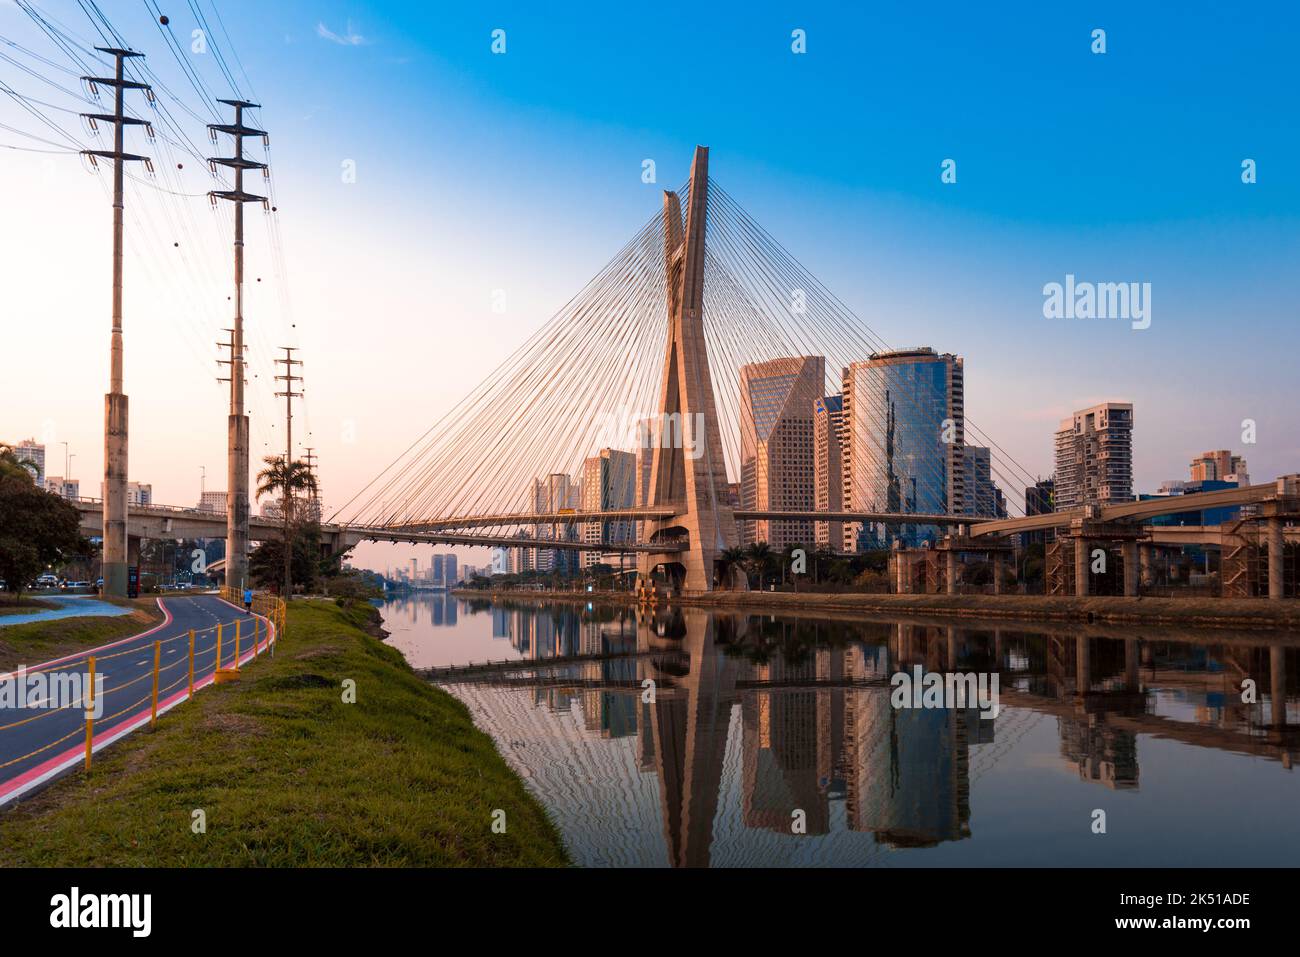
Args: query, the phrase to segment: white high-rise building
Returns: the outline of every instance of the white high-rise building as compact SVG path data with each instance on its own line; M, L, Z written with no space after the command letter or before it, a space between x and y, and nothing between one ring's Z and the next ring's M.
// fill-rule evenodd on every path
M46 472L45 467L45 445L36 442L34 438L29 438L19 443L13 450L16 458L20 461L27 461L33 463L36 467L35 482L40 487L45 487Z
M1072 417L1062 420L1055 438L1056 471L1054 501L1056 510L1060 511L1091 504L1106 505L1134 501L1132 436L1133 422L1133 404L1107 402L1075 412Z

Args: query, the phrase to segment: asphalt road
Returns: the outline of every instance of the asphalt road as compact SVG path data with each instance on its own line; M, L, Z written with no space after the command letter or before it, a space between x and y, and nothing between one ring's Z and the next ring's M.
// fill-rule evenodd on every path
M241 663L253 658L254 618L212 595L161 598L165 621L146 632L54 661L27 666L27 689L35 672L49 676L51 685L65 675L85 675L89 656L96 656L96 675L102 675L102 715L94 724L95 752L150 721L154 641L162 641L159 682L159 713L184 702L188 694L189 630L195 630L194 681L196 691L212 682L216 663L217 644L216 625L222 625L221 667L231 667L235 656L235 621L239 621ZM80 698L52 703L66 706L54 711L48 697L24 700L25 708L14 707L20 674L16 671L0 674L0 806L31 793L60 776L83 767L85 744L85 702ZM257 618L263 653L266 649L268 621Z

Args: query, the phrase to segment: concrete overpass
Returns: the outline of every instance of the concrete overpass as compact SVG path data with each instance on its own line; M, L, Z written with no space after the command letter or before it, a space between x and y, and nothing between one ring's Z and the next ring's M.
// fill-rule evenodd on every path
M332 554L344 552L363 541L382 541L415 544L441 544L498 547L534 547L559 550L640 551L668 552L681 550L685 545L670 539L651 544L605 543L597 545L575 541L540 539L522 536L515 532L492 535L475 535L453 529L438 530L439 523L427 523L429 527L405 526L395 527L321 523L322 547ZM127 530L129 543L138 557L139 540L190 538L224 539L228 531L224 512L155 504L131 506L128 511ZM85 535L102 536L102 503L100 499L80 498L70 501L80 512L80 529ZM283 528L282 520L260 516L249 516L249 539L254 542L280 538ZM579 521L618 521L622 513L598 513L599 518L563 513L564 524ZM483 526L502 525L500 515L482 519ZM662 512L666 510L640 510Z

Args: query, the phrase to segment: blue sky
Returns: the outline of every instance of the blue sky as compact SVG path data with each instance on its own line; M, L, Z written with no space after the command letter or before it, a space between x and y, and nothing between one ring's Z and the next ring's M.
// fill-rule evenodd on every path
M1300 18L1293 4L1024 3L989 9L960 4L738 4L570 5L216 0L271 135L293 314L260 289L250 292L250 320L305 348L311 425L329 492L353 492L573 294L658 206L658 189L684 180L695 143L711 146L711 172L748 211L892 345L926 344L966 356L967 413L1032 473L1051 473L1051 431L1073 409L1104 398L1135 402L1138 486L1184 477L1193 454L1220 446L1246 454L1256 481L1300 468L1300 424L1285 389L1294 389L1300 211L1294 65ZM1042 287L1070 273L1087 281L1152 283L1152 328L1135 332L1124 322L1044 319ZM0 422L5 435L31 432L52 407L96 471L96 422L80 411L102 401L102 356L85 366L84 393L13 405ZM195 440L182 469L165 451L132 453L160 501L194 499L198 462L220 475L223 435ZM195 101L141 2L100 4L175 91ZM61 315L103 310L105 276L91 271L86 285L18 300L25 310ZM164 342L170 313L127 286L140 336ZM60 236L0 248L20 275L41 268ZM85 221L80 195L21 196L15 215L46 216L61 203ZM39 44L24 16L0 0L0 34ZM41 0L40 6L85 35L91 28L74 2ZM138 372L130 389L134 410L170 388ZM195 26L185 4L161 0L179 38ZM225 83L210 53L193 63L213 88ZM510 290L508 315L491 314L490 290ZM1259 422L1258 445L1242 447L1240 421ZM642 159L657 161L659 185L641 183ZM491 30L506 30L507 54L491 54ZM1257 161L1258 183L1240 182L1244 158ZM940 183L940 163L956 160L957 183ZM807 53L791 53L793 29L806 30ZM356 183L340 184L340 163L355 161ZM1090 52L1095 28L1106 30L1106 54ZM100 257L103 235L93 234L81 254Z

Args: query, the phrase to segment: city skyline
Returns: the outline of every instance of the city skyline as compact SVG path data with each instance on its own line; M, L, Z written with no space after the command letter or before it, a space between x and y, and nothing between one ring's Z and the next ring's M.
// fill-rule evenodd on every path
M711 141L729 187L828 284L897 348L926 343L969 362L968 413L1032 473L1051 475L1050 423L1100 400L1138 405L1134 469L1139 490L1182 474L1196 448L1240 448L1262 477L1289 471L1300 436L1272 395L1288 372L1284 349L1249 350L1243 330L1293 343L1297 334L1285 278L1296 249L1297 186L1280 173L1296 134L1267 122L1282 106L1272 50L1286 32L1218 22L1208 6L1191 7L1177 23L1118 9L1103 13L1111 46L1103 57L1088 52L1090 23L1038 10L1018 30L1048 38L1021 63L1044 90L945 31L927 57L947 57L970 71L973 88L942 95L920 61L903 64L887 42L873 45L881 65L911 79L894 111L860 100L834 146L814 121L796 146L705 100L682 111L627 112L621 72L607 92L577 100L561 91L576 64L554 60L557 49L582 49L595 65L616 55L590 38L614 31L621 61L649 63L653 36L629 36L617 17L591 24L508 10L499 23L452 11L438 30L419 31L425 12L379 13L371 6L283 4L270 12L232 3L224 13L271 137L285 262L259 223L249 237L248 307L254 459L279 452L279 408L268 400L272 345L302 345L307 396L302 433L318 451L328 515L419 432L417 428L453 405L579 286L685 172L683 143ZM13 351L27 359L9 372L0 436L70 442L82 491L98 487L102 438L98 416L106 381L108 207L95 176L81 175L73 158L5 151L6 168L32 186L15 197L0 259L30 280L12 290ZM221 227L174 239L163 224L178 205L128 181L126 382L135 436L173 433L165 446L133 441L129 479L152 485L157 502L196 503L201 465L212 489L223 471L225 391L217 382L215 338L228 320L228 231ZM726 24L734 42L703 79L741 102L767 94L798 110L803 91L849 75L873 26L851 12L803 19L765 9L749 25ZM1143 331L1122 322L1044 319L1042 287L1066 279L1152 282L1154 322ZM1147 114L1172 94L1160 77L1213 23L1219 70L1196 80L1202 110L1219 122L1219 144L1202 143L1182 117ZM1133 131L1141 156L1111 157L1098 141L1074 138L1069 162L1050 146L1069 127L1034 107L1055 97ZM119 18L169 87L186 82L142 10ZM724 74L739 58L757 58L781 83L747 92ZM991 114L976 102L978 92L1019 80L1026 99ZM65 329L91 347L59 354L60 388L50 388L51 329ZM0 33L35 47L39 36L17 8L0 5ZM397 204L406 180L432 176L463 187ZM476 124L456 148L435 141L432 129L487 114L500 124ZM433 71L438 111L428 116L429 93L402 85L419 70ZM884 34L921 30L914 18L891 12ZM402 549L364 544L357 553L371 566ZM1043 73L1048 55L1077 57L1079 70ZM31 131L30 117L6 100L1 120ZM1253 89L1244 102L1215 87L1215 76ZM1259 162L1259 182L1242 184L1239 165L1246 155ZM808 31L808 53L795 57L788 39L793 28ZM492 54L490 31L500 27L510 36L506 54ZM210 84L222 80L212 56L194 59ZM839 93L807 113L811 120L850 101ZM347 348L359 315L372 348ZM376 112L363 108L380 87L398 91ZM1242 447L1242 420L1258 423L1258 445ZM178 184L198 192L207 176L189 169ZM1153 360L1179 369L1175 378L1148 376ZM956 159L957 183L941 183L941 163ZM642 183L643 159L656 160L656 182ZM74 10L48 2L52 15L72 23ZM505 313L492 312L495 291L505 290ZM342 166L355 161L356 182L343 183ZM210 426L175 430L177 416ZM575 164L574 136L591 146ZM948 141L926 128L942 118Z

